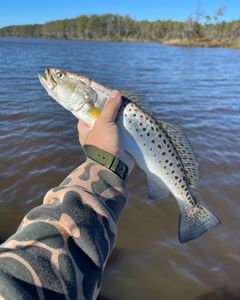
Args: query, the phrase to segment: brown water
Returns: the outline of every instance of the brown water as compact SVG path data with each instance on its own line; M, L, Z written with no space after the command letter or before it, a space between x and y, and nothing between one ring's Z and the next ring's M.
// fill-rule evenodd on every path
M44 195L49 189L59 184L70 171L83 161L83 155L78 143L75 118L51 99L42 88L37 78L37 73L43 71L44 66L54 66L80 72L111 87L130 91L138 95L139 103L152 112L155 117L173 122L182 126L191 140L199 158L201 170L201 180L198 193L208 207L220 217L222 226L196 240L184 245L179 244L177 239L178 213L175 201L171 197L153 205L147 202L145 175L136 168L129 179L130 196L128 206L120 218L119 225L118 241L105 274L101 298L111 300L154 299L175 300L240 299L239 273L240 269L240 200L239 193L240 171L240 84L240 50L171 47L148 43L123 43L28 39L0 39L0 164L1 168L0 183L0 236L2 240L14 232L24 214L31 208L41 203Z

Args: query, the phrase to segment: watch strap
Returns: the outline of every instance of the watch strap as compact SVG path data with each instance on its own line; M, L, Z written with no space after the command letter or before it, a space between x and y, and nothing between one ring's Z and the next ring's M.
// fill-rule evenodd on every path
M93 145L85 144L84 146L83 144L83 149L88 158L89 158L96 162L112 171L122 179L125 180L128 174L128 166L124 163L116 156L108 152Z

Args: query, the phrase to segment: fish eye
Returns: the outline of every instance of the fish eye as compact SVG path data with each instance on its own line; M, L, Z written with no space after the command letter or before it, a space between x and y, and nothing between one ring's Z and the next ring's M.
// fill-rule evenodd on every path
M62 72L60 72L56 74L58 78L62 78L66 75Z

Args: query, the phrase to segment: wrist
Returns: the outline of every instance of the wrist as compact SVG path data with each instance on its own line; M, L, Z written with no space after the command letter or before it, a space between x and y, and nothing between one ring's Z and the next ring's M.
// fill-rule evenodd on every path
M88 158L109 169L110 170L123 180L125 180L127 177L129 169L127 164L122 160L121 156L115 155L94 145L87 144L83 144L83 149Z

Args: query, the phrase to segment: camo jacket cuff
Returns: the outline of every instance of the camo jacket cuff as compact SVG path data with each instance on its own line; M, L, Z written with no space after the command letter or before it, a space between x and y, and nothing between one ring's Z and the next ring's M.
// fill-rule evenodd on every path
M100 288L102 275L108 258L115 243L118 217L126 204L126 192L125 183L115 174L104 167L88 159L84 164L72 172L58 187L54 188L47 193L41 206L34 208L25 216L16 233L9 238L0 248L0 299L96 299Z

